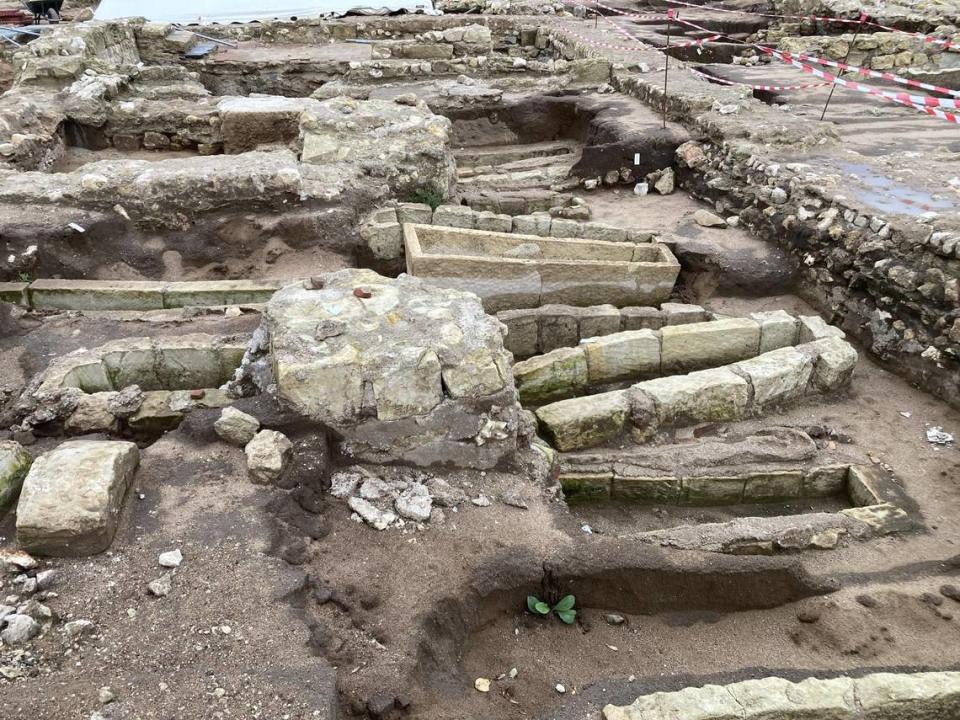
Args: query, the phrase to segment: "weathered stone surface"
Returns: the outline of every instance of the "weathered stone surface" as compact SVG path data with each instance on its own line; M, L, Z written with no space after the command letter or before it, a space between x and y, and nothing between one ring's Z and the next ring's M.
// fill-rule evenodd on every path
M799 324L797 319L782 310L751 313L750 317L761 325L761 334L759 352L764 353L776 349L796 345L798 341Z
M248 471L252 481L262 483L273 483L280 479L292 456L292 444L286 436L279 432L272 430L261 430L247 443L245 450Z
M515 450L518 404L499 322L485 314L475 295L430 286L411 276L389 279L367 270L347 270L322 276L322 288L310 289L299 283L280 290L266 306L263 326L269 336L270 361L280 401L288 408L337 431L343 450L375 462L403 460L423 465L445 463L490 468Z
M753 388L753 402L759 406L772 405L796 398L804 394L815 365L809 355L790 347L784 347L735 364L730 368L749 381Z
M799 331L798 342L805 343L831 337L843 338L844 334L840 329L827 323L819 316L799 316Z
M637 330L616 333L601 337L595 337L582 341L581 346L586 356L589 382L594 385L633 379L637 380L659 374L661 366L660 339L653 330Z
M727 368L717 368L680 375L655 379L636 384L631 389L631 393L640 393L654 402L657 423L662 426L738 420L745 415L749 399L749 387L746 381Z
M680 325L668 325L661 330L663 372L682 372L721 365L756 356L760 346L760 325L750 318L730 318L721 320Z
M17 514L17 539L28 552L49 555L72 556L96 554L110 547L116 529L123 500L139 461L139 452L135 443L119 441L88 441L78 440L63 443L34 462L24 482Z
M775 676L720 686L691 687L675 692L641 696L629 706L608 705L602 709L604 720L744 720L905 720L952 717L960 708L960 672L930 672L926 673L877 673L858 678L840 677L828 679L808 678L797 684Z
M535 412L544 430L555 447L562 451L578 449L594 446L612 439L624 431L629 410L627 391L610 392L565 400L543 406Z
M214 430L219 437L232 444L243 447L247 445L254 437L260 428L260 423L258 419L233 407L224 407L220 416L214 423Z
M515 364L513 370L514 378L517 385L520 399L523 404L539 404L555 399L575 395L585 389L588 383L588 366L584 349L578 348L560 348Z
M455 175L455 168L449 138L451 123L447 118L433 114L423 102L410 106L384 100L358 100L343 96L321 102L301 115L300 125L303 141L301 161L308 164L342 167L351 176L358 168L375 169L378 176L387 182L395 195L406 195L421 187L434 187L445 197L449 195Z
M850 344L838 337L828 337L811 343L817 354L813 369L811 381L819 389L825 391L834 391L848 384L854 372L858 358L858 353Z
M109 400L116 395L112 391L79 395L76 408L65 422L65 429L71 433L80 434L100 432L116 432L119 427L119 418L110 410Z
M0 444L0 513L13 503L19 493L23 482L32 463L32 456L18 443L11 440L2 440Z

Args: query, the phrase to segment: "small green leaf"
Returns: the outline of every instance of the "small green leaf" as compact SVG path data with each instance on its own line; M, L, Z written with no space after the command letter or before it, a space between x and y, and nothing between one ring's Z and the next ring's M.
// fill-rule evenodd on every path
M536 612L535 607L540 602L538 598L534 596L530 595L526 599L528 610L531 612Z
M550 613L550 608L548 604L544 602L538 602L535 606L535 611L542 615L546 615Z
M556 613L560 620L566 624L573 624L575 620L576 616L576 610L557 610Z
M567 595L560 600L554 607L554 610L558 611L566 611L570 610L574 607L575 603L575 595Z

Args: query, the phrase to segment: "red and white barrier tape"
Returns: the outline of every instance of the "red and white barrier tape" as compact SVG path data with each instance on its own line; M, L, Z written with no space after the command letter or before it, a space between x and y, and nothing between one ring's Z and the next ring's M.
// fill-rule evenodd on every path
M645 48L642 47L620 45L602 42L583 35L564 25L563 32L576 38L582 42L591 45L604 48L629 52L636 52ZM689 40L681 43L671 44L666 48L675 48L695 46L702 46L704 43L711 42L718 38L722 37L722 35L716 35L695 40ZM644 41L627 34L628 38L643 45ZM664 47L656 48L655 46L649 45L650 49L665 49Z
M584 8L588 10L594 11L599 7L622 16L634 19L666 19L666 12L657 13L639 14L630 12L604 4L595 0L589 0L589 6L575 1L566 0L565 4L572 5L576 5Z
M894 27L881 24L867 19L865 14L861 12L861 17L857 19L819 16L803 16L785 15L743 10L715 7L687 2L683 0L665 0L669 3L695 9L754 16L767 17L779 19L822 22L827 23L840 23L854 25L869 25L890 32L903 34L922 39L926 42L939 45L946 49L960 45L955 41L922 33L904 30Z
M731 86L741 86L750 88L759 91L772 91L776 92L817 88L832 85L828 82L808 83L794 85L779 86L769 85L755 85L738 81L733 81L707 74L694 68L689 68L690 72L694 75L719 84Z
M956 99L946 99L888 91L864 85L855 81L849 80L830 75L829 78L835 78L836 84L869 94L886 98L899 103L932 108L947 108L953 110L960 108ZM795 65L803 65L798 57L786 52L769 49L763 50L783 61L790 62Z
M953 123L960 124L960 116L924 102L937 99L918 96L911 96L904 93L892 93L884 91L850 80L846 80L817 69L812 66L799 62L787 54L776 51L771 51L772 56L807 73L823 79L847 89L881 98L889 102L900 104ZM922 102L916 102L911 98L916 98Z
M847 72L851 72L868 77L885 80L899 84L905 85L955 97L960 97L960 90L955 90L906 78L887 72L874 70L803 54L792 55L799 60L839 69Z

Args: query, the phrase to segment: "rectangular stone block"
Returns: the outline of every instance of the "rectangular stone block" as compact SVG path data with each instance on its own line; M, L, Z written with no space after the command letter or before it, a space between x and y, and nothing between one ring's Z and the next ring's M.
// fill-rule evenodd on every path
M591 222L580 223L580 237L587 239L621 243L626 241L627 237L627 232L625 229L601 223Z
M803 497L832 497L842 495L846 492L849 464L834 464L812 468L806 471L803 481L802 492Z
M523 405L537 405L553 400L578 394L587 388L588 380L588 369L586 357L583 348L560 348L545 354L536 356L515 364L513 370L514 378L518 389L520 400Z
M800 497L802 493L803 471L773 471L753 474L749 474L745 477L744 496L744 502L778 502L796 499Z
M397 221L402 224L406 223L423 224L428 225L432 223L433 215L433 211L430 206L424 203L401 203L397 208Z
M629 405L626 391L616 391L575 398L545 405L535 412L547 437L558 450L567 451L595 446L611 440L622 434L625 429L629 410Z
M540 316L536 309L502 310L497 316L498 320L506 326L508 331L504 341L505 348L514 355L516 359L528 358L538 353L539 325Z
M135 443L119 441L68 441L36 459L25 479L18 506L16 527L18 543L28 552L43 555L66 556L84 556L102 552L110 546L118 524L124 498L139 461L139 453Z
M926 673L878 673L855 679L855 693L864 717L868 720L898 720L905 718L920 720L958 717L960 710L960 672L930 672Z
M477 229L487 231L502 233L512 233L513 219L510 215L495 213L491 211L483 211L477 214Z
M646 376L654 376L660 373L660 339L653 330L639 330L622 332L582 341L581 346L585 353L590 385L598 385L632 379L639 380Z
M28 282L0 282L0 302L10 303L24 306L29 305L29 300L27 290L28 286Z
M846 489L851 502L855 506L869 506L884 502L881 492L883 480L882 471L870 465L851 465L848 470Z
M373 257L380 260L395 260L403 257L403 237L402 226L397 222L388 222L384 223L370 223L360 227L360 236L366 246L370 251Z
M806 391L813 369L813 361L808 354L802 353L792 347L783 347L737 363L730 368L751 382L753 389L753 401L756 406L763 407L788 401L802 396Z
M551 218L548 213L536 213L528 215L517 215L512 218L513 233L546 237L550 235Z
M460 205L439 205L433 213L433 225L471 229L476 228L476 214L469 207Z
M824 392L836 391L846 386L852 378L858 359L857 351L849 343L838 337L828 337L808 344L810 348L816 353L811 381L815 388ZM799 347L803 350L804 346Z
M665 302L660 305L660 310L664 319L664 325L678 325L704 322L710 319L707 312L699 305L680 303L673 303Z
M50 279L33 281L27 290L33 308L98 311L102 310L154 310L163 308L163 290L166 283L154 281L133 281L61 280Z
M577 221L569 219L559 218L554 218L551 223L550 236L557 238L576 238L581 236L581 224Z
M806 343L830 337L834 337L842 339L845 335L842 330L825 322L820 316L799 316L798 343Z
M291 98L271 96L253 97L224 97L218 105L225 154L236 154L256 150L260 145L285 144L293 145L300 135L300 116L306 107L317 102L307 98Z
M793 346L798 343L799 329L799 321L788 313L782 310L751 313L750 317L760 324L761 330L760 347L759 352L763 353L784 347Z
M163 307L168 308L179 308L189 306L207 306L257 304L266 303L283 283L279 281L257 280L224 280L220 281L168 282L163 289Z
M579 324L579 335L580 339L610 335L619 331L621 319L619 310L612 305L599 305L590 307L580 308L578 312Z
M679 502L681 487L681 480L677 477L666 475L635 475L631 473L634 468L615 466L614 479L612 485L612 496L616 499L647 504L667 504L674 505Z
M743 477L709 477L699 478L683 477L680 504L702 506L742 504L743 500L745 480Z
M660 310L654 307L642 306L628 306L620 309L621 319L621 330L627 331L645 329L658 330L662 328L664 324L664 317Z
M560 476L560 483L567 501L577 501L602 500L610 497L612 480L612 473L566 473Z
M675 373L720 366L753 357L758 354L760 338L760 325L753 320L745 318L728 319L680 325L669 325L661 329L663 373Z
M745 416L749 397L749 386L745 380L726 368L708 370L644 381L633 386L633 390L642 392L651 399L654 405L658 423L662 426L672 426L705 422L723 422L736 420Z
M572 347L577 345L580 339L579 330L579 319L573 308L560 305L543 305L540 309L540 334L539 347L541 352L545 353L560 347Z

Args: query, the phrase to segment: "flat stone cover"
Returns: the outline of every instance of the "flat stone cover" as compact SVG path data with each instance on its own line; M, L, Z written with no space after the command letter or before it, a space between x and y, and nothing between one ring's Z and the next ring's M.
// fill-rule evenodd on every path
M139 462L139 452L135 443L123 441L78 441L65 442L36 460L24 480L17 511L17 538L21 546L30 553L60 556L77 556L95 554L106 550L111 544L117 525L124 497Z
M266 306L263 320L270 339L271 362L279 398L288 408L339 431L352 451L375 460L400 459L424 464L477 462L487 467L515 448L516 424L516 392L499 322L485 314L476 295L433 287L405 274L392 280L367 270L346 270L323 276L321 289L308 289L303 282L281 289Z

